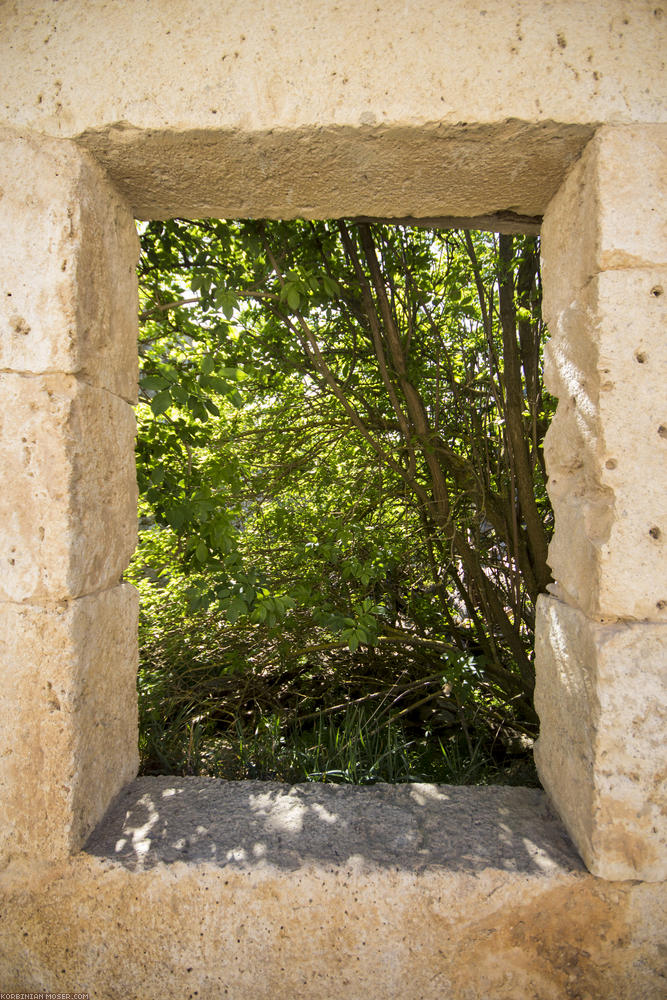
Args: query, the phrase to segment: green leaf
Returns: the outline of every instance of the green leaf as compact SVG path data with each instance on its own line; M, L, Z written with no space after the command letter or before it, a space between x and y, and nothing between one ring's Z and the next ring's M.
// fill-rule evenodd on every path
M230 602L226 610L226 618L230 624L234 624L242 614L246 614L248 609L246 602L241 597L234 597Z
M188 393L185 387L181 385L173 385L170 391L172 398L176 402L182 405L186 404L188 395Z
M209 375L202 379L203 384L208 388L220 393L226 395L233 389L232 385L224 379L220 378L216 375Z
M242 381L249 377L242 369L235 367L223 367L218 369L219 374L237 381Z
M217 289L215 297L215 303L217 307L222 309L223 313L228 320L231 319L238 306L238 300L236 296L226 288L222 287Z
M188 406L194 417L202 422L207 422L210 417L206 408L198 398L191 396L188 400Z
M151 400L150 405L153 412L156 416L158 416L164 413L170 408L172 401L171 394L167 389L160 392Z
M196 557L200 563L205 563L208 558L208 549L204 541L200 540L197 545L195 552Z
M296 312L299 308L301 300L301 297L297 289L292 285L287 292L287 300L289 307Z
M202 601L202 597L203 595L201 589L195 585L189 585L186 591L186 597L189 611L194 611L198 609Z
M176 532L184 525L186 518L186 512L183 507L176 507L165 511L164 516L166 521Z
M161 375L143 375L140 380L141 386L144 391L156 391L162 389L167 384L167 380Z

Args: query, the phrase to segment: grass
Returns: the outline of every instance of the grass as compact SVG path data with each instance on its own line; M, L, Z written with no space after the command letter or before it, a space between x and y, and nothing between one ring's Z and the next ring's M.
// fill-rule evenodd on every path
M251 727L239 721L223 735L211 731L201 717L173 720L166 727L155 725L142 731L142 772L215 776L232 780L249 779L273 780L292 783L313 781L358 784L414 782L419 781L461 785L484 784L536 784L537 780L529 751L503 761L493 754L484 738L478 737L472 744L460 734L451 736L445 741L427 731L421 734L410 733L400 721L381 719L377 708L372 711L365 706L353 706L333 716L322 711L315 721L308 724L286 723L277 715L262 716Z
M308 657L295 657L274 641L258 642L257 632L227 626L222 630L206 617L168 616L169 605L159 613L146 614L140 632L139 710L141 771L145 774L209 775L229 779L260 779L290 782L322 781L359 784L420 781L454 784L538 784L531 751L533 733L522 728L509 705L501 704L487 688L471 683L457 694L458 666L417 649L379 650L372 649L311 651Z

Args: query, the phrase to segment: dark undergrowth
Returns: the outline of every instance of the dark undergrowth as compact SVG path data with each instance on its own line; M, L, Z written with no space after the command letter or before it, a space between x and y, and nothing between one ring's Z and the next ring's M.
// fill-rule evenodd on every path
M207 775L228 779L259 779L293 782L316 781L360 784L418 781L458 784L538 784L532 757L532 739L479 684L473 655L435 653L407 639L351 651L324 643L295 652L295 636L269 637L256 628L220 626L209 616L189 614L154 632L146 620L142 628L142 668L140 674L141 771L145 774Z

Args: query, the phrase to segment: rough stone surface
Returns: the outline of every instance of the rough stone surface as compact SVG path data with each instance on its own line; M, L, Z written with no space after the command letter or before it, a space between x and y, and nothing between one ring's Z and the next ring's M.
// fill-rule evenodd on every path
M137 282L135 266L139 250L136 232L130 211L90 155L78 149L73 143L0 129L0 228L5 235L0 244L0 369L37 373L56 372L77 374L83 379L133 401L136 397L137 363Z
M596 274L558 318L546 349L545 384L560 401L543 446L549 475L549 492L555 512L555 530L548 557L557 583L556 593L591 617L667 621L667 337L667 269L610 270Z
M192 215L432 215L472 216L507 211L541 216L572 161L599 123L655 122L664 118L666 16L649 0L602 0L594 5L560 0L530 8L521 0L494 0L474 8L465 0L411 0L407 8L404 0L342 0L336 4L262 0L235 0L222 6L214 0L182 0L177 15L161 0L146 0L141 6L85 0L63 3L0 2L0 89L3 95L1 114L8 123L83 142L99 156L140 216Z
M599 129L549 205L544 217L542 232L543 315L553 331L562 312L570 307L591 277L601 271L614 269L667 267L667 215L664 210L664 200L667 193L667 123L641 126L607 126Z
M3 66L3 114L20 124L63 135L77 135L90 126L126 121L144 129L240 127L246 132L297 126L304 123L362 125L371 117L381 122L411 121L488 122L514 119L588 123L660 120L664 112L664 45L667 27L654 2L603 0L593 8L561 0L529 10L521 0L494 0L472 9L464 0L450 0L445 11L436 0L412 0L407 14L404 0L385 0L380 10L368 0L341 0L335 6L287 0L277 8L271 0L233 0L222 7L213 0L182 0L177 19L161 0L148 0L137 10L102 0L79 0L63 5L34 0L18 4L5 0L0 6L4 27L0 62Z
M610 1000L662 1000L664 989L665 886L601 882L584 871L539 791L522 789L466 789L437 786L310 788L194 779L142 779L123 796L95 834L96 849L48 870L9 869L1 887L0 972L4 988L88 990L96 1000L143 1000L147 997L252 998L259 1000L324 1000L343 995L354 1000L561 1000L565 997ZM147 851L132 852L121 862L127 840Z
M256 132L170 129L141 130L124 122L85 132L76 140L99 159L140 218L166 218L176 214L192 218L213 217L326 218L345 216L416 218L448 216L489 229L489 218L517 219L516 230L533 229L566 170L594 132L591 126L512 122L456 125L433 123L347 126L319 125Z
M136 420L129 404L105 390L92 388L74 377L61 375L31 376L0 374L0 461L5 487L0 493L0 600L60 600L84 595L117 584L136 546L137 494L133 446Z
M606 879L667 880L667 773L664 766L664 736L667 719L667 624L594 623L578 610L551 597L541 597L538 602L535 705L542 724L535 754L540 778L590 871Z
M136 687L138 598L132 586L125 585L91 596L46 607L0 602L0 801L0 868L20 855L36 859L63 857L79 849L120 788L135 776L138 765Z
M99 0L0 0L0 122L25 133L5 171L0 210L19 231L0 272L11 277L23 310L1 305L3 365L79 374L0 378L0 461L4 477L1 597L46 604L4 604L2 654L11 664L2 703L5 854L11 856L0 887L0 985L5 989L86 990L101 998L153 997L388 998L655 1000L664 996L665 884L605 883L582 871L559 835L553 841L538 793L470 791L469 810L454 794L418 803L419 789L383 794L377 809L351 789L331 794L262 792L246 812L224 799L235 833L226 832L213 805L169 814L180 836L172 838L160 799L157 819L137 800L109 856L82 854L52 866L38 861L76 849L105 804L136 767L136 743L126 744L137 712L127 676L115 690L133 617L120 605L100 623L93 612L105 595L57 605L57 601L116 582L134 544L134 486L129 409L95 383L131 399L136 371L115 360L110 341L130 335L114 292L127 287L131 253L127 214L85 156L74 155L70 140L96 157L136 214L498 218L532 226L545 209L545 312L554 328L572 305L573 359L585 354L581 384L603 416L575 505L557 514L591 522L577 543L589 551L635 544L647 506L623 526L624 482L610 475L639 443L612 415L656 383L654 363L605 387L602 366L622 369L627 340L582 336L576 310L608 308L586 285L602 270L633 270L626 294L638 294L642 275L665 266L662 225L654 210L664 185L664 134L666 11L647 0L526 4L520 0L465 2L342 0L338 3L184 0L177 12L160 0L130 5ZM539 652L543 728L538 757L544 780L590 865L612 878L659 877L661 749L656 741L663 624L598 626L571 608L547 601L540 628L552 646ZM633 615L653 592L644 579L628 590ZM614 601L628 583L600 585L587 556L594 588ZM593 134L606 123L559 193L554 192ZM656 562L637 542L638 572L649 574ZM115 720L108 758L98 718ZM207 800L196 784L168 798ZM588 491L590 481L604 494L598 518ZM70 244L61 207L71 207L75 234ZM560 422L580 428L561 399ZM29 352L31 317L41 335ZM636 487L656 478L652 463Z
M540 789L497 787L473 788L425 784L360 787L311 783L292 786L274 782L249 781L231 782L208 778L140 777L120 794L85 848L90 855L116 860L135 871L180 861L212 864L240 870L273 867L290 871L309 863L327 867L352 863L418 873L433 867L472 872L488 868L531 874L583 870L581 861Z

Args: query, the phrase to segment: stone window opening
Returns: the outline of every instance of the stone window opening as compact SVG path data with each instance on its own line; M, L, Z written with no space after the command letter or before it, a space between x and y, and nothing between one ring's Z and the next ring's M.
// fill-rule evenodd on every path
M25 663L26 674L15 670L3 704L11 715L28 676L35 678L31 688L46 707L39 730L27 726L6 759L5 778L11 818L4 833L9 858L41 839L57 855L80 847L115 795L136 773L136 595L118 581L135 546L136 494L132 450L136 362L136 236L132 214L97 162L75 147L9 134L12 156L5 158L17 189L24 174L44 185L43 201L34 198L34 228L22 223L23 242L8 266L6 300L15 319L12 336L3 340L6 393L5 420L20 414L21 434L7 434L6 468L26 493L9 515L13 541L3 581L5 656ZM589 143L549 205L542 231L544 314L552 332L549 381L560 402L546 444L557 529L548 556L557 581L556 594L542 601L537 644L538 680L536 702L543 724L536 755L541 779L589 866L598 872L656 872L654 805L638 810L647 846L628 855L620 846L612 805L607 828L601 819L624 785L606 774L602 762L612 751L598 741L610 729L599 720L614 704L613 662L626 664L634 642L647 643L641 661L656 663L665 598L658 592L663 533L654 509L654 483L631 504L635 517L627 527L612 514L633 479L622 474L631 451L621 446L627 425L606 417L618 386L640 378L652 386L637 442L651 461L664 418L658 410L662 383L653 343L665 297L653 292L664 285L659 268L650 267L641 239L651 240L651 219L640 237L635 226L619 226L624 201L617 196L613 214L606 208L605 191L616 184L608 166L633 147L635 130L606 128ZM19 820L24 789L11 777L12 759L40 759L48 745L36 819L26 826ZM639 297L648 320L632 342L628 368L616 312L629 293ZM38 312L26 275L47 224L50 253ZM653 782L651 759L636 749L624 767L640 802L646 802L644 781ZM625 530L634 533L646 574L638 586L626 556ZM648 719L643 702L651 688L643 682L623 702L631 720ZM574 708L587 699L591 683L601 685L592 716ZM600 427L608 418L616 436L606 435L600 472ZM573 244L565 219L584 219ZM640 746L648 722L631 721ZM57 195L63 214L43 210ZM67 775L64 781L48 778L50 767ZM50 663L49 677L33 672ZM649 156L647 171L661 169ZM33 338L24 330L45 331Z
M489 910L497 883L514 899L540 942L549 938L540 913L559 914L574 948L596 923L593 912L611 920L620 899L644 908L641 919L624 913L619 928L638 919L650 942L662 874L661 779L656 773L664 606L661 571L662 519L654 477L638 497L628 462L650 467L661 439L660 314L664 276L651 258L651 218L642 229L620 223L627 189L618 180L618 164L635 162L636 143L647 142L646 170L659 170L643 130L609 127L596 133L549 202L542 228L546 316L552 333L549 380L560 403L546 442L557 528L549 556L558 587L538 608L536 706L543 725L535 753L541 780L564 825L555 819L542 791L500 788L451 790L436 799L417 789L363 790L367 807L360 811L344 788L271 794L238 785L213 802L201 779L136 779L136 594L119 580L134 546L136 487L132 458L136 320L136 238L131 211L98 163L74 145L30 136L3 136L16 191L31 177L33 217L12 200L22 238L5 273L14 332L4 340L2 461L14 486L6 524L10 539L2 586L2 659L8 678L0 704L3 726L17 735L0 762L0 779L6 810L0 831L7 906L18 926L42 918L42 904L22 915L18 882L37 850L42 864L68 874L46 884L47 897L68 910L77 893L94 900L99 885L142 943L151 935L136 923L147 900L136 889L142 884L199 927L192 905L248 951L254 969L266 947L282 949L285 907L301 906L319 926L343 927L330 910L377 906L378 894L390 902L384 913L394 935L426 893L434 920L443 901L471 888L491 923L495 949L503 932ZM30 962L53 949L53 925L30 924ZM39 311L26 275L35 256L43 262ZM567 922L573 893L587 915L587 929ZM620 400L648 399L631 426ZM580 975L598 985L600 965L583 957ZM242 909L264 930L256 940L236 918ZM130 966L148 983L139 952L126 950ZM377 929L368 932L374 956L385 953ZM203 965L200 932L187 937ZM90 911L98 934L105 935L103 917ZM307 959L321 974L321 951ZM605 952L597 935L590 945L597 956ZM365 969L363 944L351 951ZM592 875L586 875L564 827ZM653 983L651 959L641 982ZM484 928L471 939L479 954ZM440 962L430 943L429 964ZM64 211L48 213L54 200Z
M436 434L473 434L459 399L468 399L466 384L474 377L478 382L477 396L469 396L473 406L481 391L487 392L489 408L509 394L509 363L493 373L494 353L502 350L497 320L499 276L488 277L480 307L480 268L486 269L498 250L498 236L476 236L477 244L462 233L422 224L418 229L331 220L326 223L219 222L141 224L145 242L140 264L140 280L145 283L141 307L140 353L145 357L140 421L139 478L146 496L147 509L155 512L143 526L151 529L144 535L144 551L154 548L144 573L129 577L145 590L150 607L163 592L165 605L173 605L169 586L159 591L155 582L162 573L161 539L178 540L178 549L186 551L185 563L173 562L173 568L187 576L183 585L191 611L210 608L210 620L202 626L209 641L190 633L184 656L179 656L178 682L184 704L188 697L186 677L192 676L192 703L187 721L177 700L165 697L173 728L167 734L155 693L160 690L161 672L171 666L164 662L147 674L139 704L145 706L142 773L166 773L165 752L172 759L171 772L294 778L321 770L317 763L300 764L310 757L305 740L313 740L309 729L304 732L298 720L318 717L324 728L321 756L336 751L326 745L330 728L345 727L347 714L368 733L352 743L365 758L370 752L365 741L379 742L385 735L390 744L377 750L377 772L370 763L340 757L328 767L329 780L415 780L421 772L431 776L430 780L482 781L482 772L496 769L497 781L536 783L529 758L522 764L530 742L532 711L514 708L518 695L512 687L507 700L505 732L501 713L492 737L475 727L486 710L464 700L487 655L510 656L500 624L477 635L489 605L483 595L474 599L475 584L457 553L449 579L446 552L437 557L434 536L445 529L432 526L417 548L419 521L411 530L391 526L408 522L418 498L407 485L412 474L399 465L408 449L428 490L428 471L423 451L401 435L401 423L391 433L382 426L397 415L406 424L413 419L395 374L387 335L365 253L369 262L382 253L374 281L381 281L385 261L391 261L392 272L385 275L386 289L396 296L395 321L405 339L408 323L420 325L408 335L422 382L411 389ZM345 687L340 687L338 698L327 697L330 705L338 705L337 715L321 714L321 704L295 714L288 701L306 696L298 690L298 677L274 702L254 677L252 661L269 639L262 628L263 600L272 615L276 601L264 584L271 586L268 577L260 582L255 571L265 563L273 575L280 569L268 559L275 544L296 547L305 542L319 569L310 572L310 590L301 576L278 598L283 619L294 630L296 614L311 615L309 602L323 594L329 573L340 581L321 608L316 602L311 611L315 617L304 618L313 637L304 644L314 650L311 668L322 675L332 673L327 657L335 657L334 679L356 655L369 660L361 674L376 673L378 691L347 692L355 671ZM537 407L541 398L539 375L532 386L540 366L538 251L532 239L505 236L502 253L518 255L510 285L526 284L526 290L512 292L511 307L531 316L535 356L527 354L522 329L521 384L516 390ZM265 436L270 435L279 464L294 463L298 455L288 455L279 440L285 435L285 424L306 426L295 447L304 453L296 466L325 484L329 464L341 465L341 476L355 476L358 484L334 515L329 514L323 493L318 517L307 501L308 475L297 485L282 473L273 476L271 452L259 452ZM502 536L483 516L479 536L474 535L479 520L472 511L464 530L470 544L490 551L481 557L502 604L514 599L520 579L511 535ZM242 738L230 731L223 712L232 712L236 671L226 676L227 688L216 687L217 671L204 698L206 671L212 672L204 650L200 659L196 646L210 647L217 642L222 670L230 651L217 635L230 611L226 632L240 642L241 655L251 661L239 674L247 701L235 710L234 726L251 725ZM260 544L251 579L246 580L236 545L244 524L260 519L273 526ZM351 513L370 481L382 478L379 496L387 495L384 506L373 505L363 516L378 523L366 542ZM502 430L490 423L486 447L498 451L491 463L501 467L489 490L505 493L507 479L517 473L508 465ZM447 615L460 617L438 640L431 624L419 624L410 605L428 601L429 621L443 616L440 604L445 599ZM233 488L245 496L244 509L231 523L226 507L239 503L228 482L239 461L244 462L243 480ZM346 351L368 384L363 391L338 371ZM245 267L254 266L253 257L264 260L257 274L236 278L240 248L247 243L250 251ZM223 380L215 371L230 379L226 387L235 408L225 418L225 431L217 409L228 403L218 394ZM359 278L353 267L365 268L358 318L347 303ZM237 408L262 392L267 400L254 421ZM282 391L293 394L276 397L262 387L262 379L275 386L282 370L291 372ZM344 436L350 447L365 449L365 459L341 455L337 458L336 443ZM214 446L213 472L200 455L212 432L221 443ZM374 421L372 411L362 409L372 393L375 406L386 406L383 421ZM495 345L487 346L482 316L493 316ZM415 245L412 277L403 274L402 256ZM537 454L529 489L543 490ZM319 338L322 352L315 360L303 333ZM520 605L530 622L533 595L524 590ZM251 713L254 695L268 706L258 717ZM235 627L239 617L253 627L249 647L242 627ZM320 409L320 427L308 428L314 406ZM401 515L383 513L387 504L406 505ZM224 455L228 465L223 477L213 482ZM283 675L295 670L291 653L283 668ZM157 288L156 268L159 254L163 287ZM405 753L391 748L391 740L405 742ZM260 346L267 337L276 342L271 352ZM468 375L454 376L452 365L470 370ZM379 537L380 518L387 524L386 540ZM417 295L403 281L423 283ZM291 633L290 651L299 643L299 631ZM183 428L185 444L172 433L177 425ZM461 462L479 461L467 448ZM272 305L260 313L247 312L268 301ZM263 675L279 674L269 660ZM302 497L297 507L303 508L304 518L294 509L294 496ZM369 323L376 323L376 340L372 342ZM266 481L260 488L250 485L258 476ZM484 508L495 501L495 494L480 502ZM432 333L428 347L415 343ZM246 744L254 744L254 759L249 759ZM491 696L490 674L482 687ZM246 357L247 373L235 366ZM245 440L255 441L253 450L243 449ZM342 591L356 592L345 604ZM431 261L428 268L420 260L426 253ZM496 566L504 551L513 554ZM266 469L258 473L260 453ZM415 306L416 320L405 314ZM500 289L507 309L507 288ZM535 223L522 223L533 234ZM514 730L510 713L518 712ZM454 499L461 484L451 486ZM524 699L532 704L532 687ZM195 657L191 667L185 662L190 654ZM334 270L343 286L337 290ZM326 629L345 630L328 636ZM440 353L448 351L447 366Z

